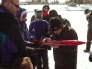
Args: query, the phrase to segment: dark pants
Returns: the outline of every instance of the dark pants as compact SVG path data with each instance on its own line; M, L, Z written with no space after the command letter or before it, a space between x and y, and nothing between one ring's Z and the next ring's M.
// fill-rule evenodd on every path
M37 55L39 62L37 68L38 69L48 69L48 49L44 49L37 51Z
M55 69L76 69L77 61L77 51L75 52L61 52L60 58L54 59L55 61ZM58 56L53 56L56 58ZM58 61L59 59L59 63Z
M29 47L28 46L26 50L28 50L24 52L26 53L24 53L26 57L30 57L31 61L33 65L33 68L36 69L34 68L38 65L39 59L38 61L37 53L35 51L37 50L32 49Z
M87 34L87 42L91 42L92 38L92 29L88 29Z

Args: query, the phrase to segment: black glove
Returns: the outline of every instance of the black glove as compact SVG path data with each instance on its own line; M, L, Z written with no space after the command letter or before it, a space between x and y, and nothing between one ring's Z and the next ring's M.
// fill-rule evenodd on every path
M41 46L37 43L40 41L37 41L33 43L34 48L39 48Z

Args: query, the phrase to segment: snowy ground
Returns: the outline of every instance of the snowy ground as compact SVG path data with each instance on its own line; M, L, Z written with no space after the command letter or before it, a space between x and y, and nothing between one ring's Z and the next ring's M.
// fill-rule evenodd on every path
M92 9L92 6L88 5L82 5L79 7L80 6L72 7L68 7L69 10L67 12L67 6L65 5L50 5L50 9L54 9L58 11L58 15L59 14L64 18L66 18L70 21L71 25L76 31L78 35L78 39L81 41L86 41L87 36L86 38L87 32L87 24L88 24L86 20L86 18L84 14L84 13L83 9L84 10L87 8ZM84 50L86 46L84 43L83 45L79 45L78 48L77 64L77 69L92 69L92 62L88 62L90 61L88 59L89 55L88 53L84 53L83 50ZM42 6L44 5L21 5L21 7L26 8L28 12L27 20L28 18L27 23L28 29L29 27L31 17L34 13L34 11L33 13L34 9L42 9ZM49 57L49 61L50 69L54 69L54 65L53 54L53 48L52 50L48 52ZM92 51L92 46L91 49Z

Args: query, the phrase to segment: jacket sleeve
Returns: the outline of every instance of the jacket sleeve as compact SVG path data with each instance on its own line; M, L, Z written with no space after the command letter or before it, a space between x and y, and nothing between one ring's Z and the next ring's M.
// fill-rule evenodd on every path
M6 34L15 45L18 49L19 50L18 55L23 56L23 52L25 51L26 47L25 43L20 30L18 25L15 23L14 24L12 23L10 27L9 25L9 29L8 27ZM7 32L8 32L8 33L7 34Z
M29 28L29 35L31 36L32 29L33 29L32 23L30 23Z
M48 21L47 23L46 27L47 25L46 33L46 37L49 37L48 31L49 27Z

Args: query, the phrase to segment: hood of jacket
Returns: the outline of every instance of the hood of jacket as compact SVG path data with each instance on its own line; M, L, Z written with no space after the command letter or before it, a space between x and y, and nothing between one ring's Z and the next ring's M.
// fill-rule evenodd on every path
M22 18L25 13L27 13L26 10L26 9L19 7L19 11L17 12L15 16L18 20L18 21L22 21Z

